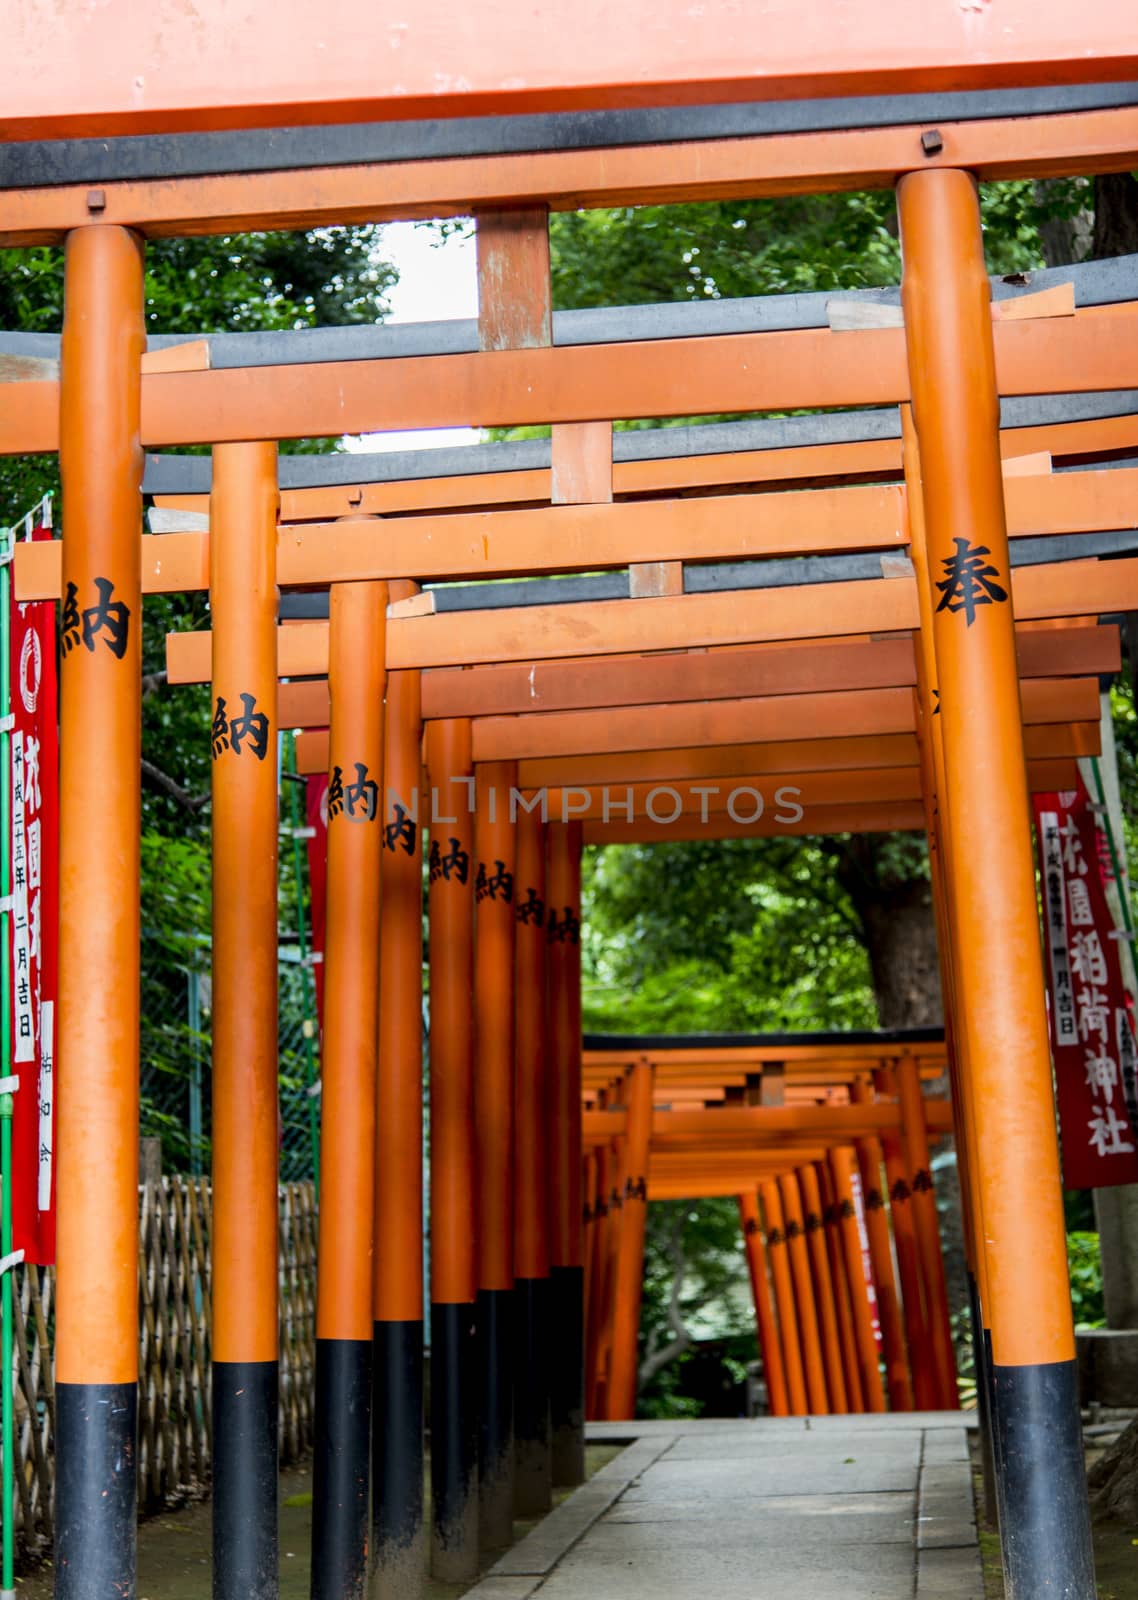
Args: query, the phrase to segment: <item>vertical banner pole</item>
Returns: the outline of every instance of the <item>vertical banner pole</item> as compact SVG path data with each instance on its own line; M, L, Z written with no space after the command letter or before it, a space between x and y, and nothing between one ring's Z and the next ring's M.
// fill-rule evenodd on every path
M622 1197L622 1216L615 1285L613 1343L606 1412L609 1420L632 1419L635 1415L637 1389L639 1336L647 1210L647 1189L653 1114L654 1066L647 1060L639 1060L629 1072L627 1091L626 1175Z
M67 236L60 392L60 462L65 520L62 547L59 1079L57 1205L55 1586L59 1600L134 1592L136 1557L136 1449L138 1345L139 985L141 516L140 375L144 346L142 245L123 228L96 224Z
M554 1484L571 1487L584 1481L584 1297L583 1288L580 940L581 824L551 823L548 829L547 916L549 1060L551 1082L549 1168L553 1205L550 1284L552 1330L551 1361L551 1396Z
M514 1509L514 1160L515 1094L514 1073L515 1001L514 997L516 836L510 817L510 794L516 783L516 763L492 762L476 765L474 985L478 1235L478 1341L483 1407L480 1423L479 1473L480 1539L484 1550L502 1549L512 1542Z
M545 829L539 814L520 807L516 825L515 1078L516 1133L515 1140L515 1431L516 1449L515 1512L520 1517L540 1516L552 1508L552 1483L549 1347L549 1219L548 1166L545 1156L548 1122L546 1023Z
M12 1134L14 1082L9 1082L12 1069L11 1028L11 929L8 903L11 890L11 781L9 717L10 709L10 678L11 562L14 537L8 530L0 550L0 1451L3 1465L0 1486L0 1600L7 1600L14 1588L14 1387L13 1342L14 1338L12 1257L13 1247L13 1199Z
M278 1590L277 1509L278 1433L278 991L277 593L275 575L278 496L275 444L244 443L215 446L210 507L210 595L212 616L213 1052L212 1350L214 1600L274 1600Z
M334 583L330 593L329 668L330 717L321 1118L311 1595L314 1600L365 1600L367 1576L372 1328L372 1270L380 913L380 866L383 816L383 709L387 584L378 582Z
M389 672L386 693L382 856L373 1272L372 1600L415 1600L425 1591L427 1572L424 1490L423 1186L422 988L423 984L421 835L422 735L419 671ZM416 586L401 580L388 586L392 601L408 598Z
M902 296L915 422L920 448L930 579L935 585L934 634L950 828L948 870L960 912L953 955L964 1047L975 1097L975 1158L988 1260L997 1461L1005 1487L1001 1539L1009 1600L1051 1592L1086 1600L1095 1592L1046 1013L999 446L999 408L990 307L976 184L966 172L944 169L909 173L897 185L904 267Z
M440 1582L467 1583L477 1576L479 1568L477 1448L478 1371L476 1339L475 1166L473 1050L473 778L470 719L449 719L427 723L426 742L431 798L429 872L431 1219L431 1375L432 1573Z

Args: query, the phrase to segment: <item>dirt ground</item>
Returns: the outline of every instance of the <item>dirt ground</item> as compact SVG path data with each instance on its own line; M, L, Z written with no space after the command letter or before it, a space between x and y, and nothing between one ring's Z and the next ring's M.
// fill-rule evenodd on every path
M146 1519L139 1527L138 1568L138 1600L200 1600L210 1592L211 1507L207 1501ZM306 1467L283 1473L280 1482L280 1600L308 1600L311 1539L311 1474ZM51 1600L52 1575L49 1563L15 1580L19 1600ZM616 1446L588 1446L586 1468L589 1477L619 1452ZM432 1584L428 1591L431 1600L455 1600L467 1591L465 1586ZM522 1537L534 1524L522 1521L515 1524L516 1538ZM558 1491L558 1501L570 1491Z
M1112 1519L1095 1521L1093 1528L1098 1600L1138 1600L1138 1527L1130 1527ZM1005 1600L998 1533L984 1522L982 1481L980 1475L977 1435L971 1436L977 1521L982 1557L986 1600ZM1092 1448L1087 1451L1088 1470L1101 1453L1101 1449Z

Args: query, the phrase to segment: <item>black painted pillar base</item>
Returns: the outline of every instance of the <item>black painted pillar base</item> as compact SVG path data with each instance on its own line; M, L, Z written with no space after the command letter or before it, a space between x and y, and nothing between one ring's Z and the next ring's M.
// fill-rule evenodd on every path
M983 1325L978 1286L974 1275L969 1271L967 1275L973 1361L977 1393L984 1500L984 1515L989 1528L998 1528L998 1486L995 1459L991 1405L992 1393L988 1342Z
M514 1293L515 1327L515 1464L514 1512L520 1518L541 1517L552 1508L552 1483L549 1321L549 1279L516 1279Z
M366 1340L322 1339L316 1341L315 1380L311 1600L366 1600L370 1448L371 1342Z
M84 1600L93 1595L122 1595L130 1600L136 1593L137 1505L137 1385L57 1383L55 1391L55 1437L56 1469L54 1593L58 1600Z
M1094 1600L1096 1592L1078 1393L1077 1362L993 1367L994 1416L1002 1494L1000 1504L1001 1539L1007 1600Z
M552 1428L552 1465L553 1481L556 1486L573 1487L585 1482L584 1272L582 1267L555 1267L551 1268L549 1283L550 1351L549 1355Z
M483 1551L502 1550L511 1544L513 1536L514 1494L514 1407L513 1290L479 1290L477 1302L477 1356L481 1403L478 1438L479 1537Z
M277 1362L214 1362L212 1369L213 1465L212 1509L213 1519L213 1600L276 1600L278 1589L278 1400L279 1370Z
M431 1308L431 1465L432 1498L431 1573L438 1581L457 1584L473 1580L479 1573L478 1494L478 1372L475 1305L469 1304L434 1304Z
M374 1326L372 1376L372 1493L371 1600L418 1600L426 1589L427 1563L424 1494L424 1357L422 1321L376 1322Z

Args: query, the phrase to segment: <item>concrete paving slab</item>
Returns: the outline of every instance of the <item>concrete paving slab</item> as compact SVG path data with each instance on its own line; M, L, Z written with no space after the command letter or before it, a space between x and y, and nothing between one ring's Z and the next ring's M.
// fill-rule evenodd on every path
M974 1546L970 1548L924 1550L919 1553L915 1600L984 1600L984 1585L979 1549Z
M973 1516L965 1421L958 1413L859 1418L617 1424L588 1430L590 1438L637 1439L502 1560L469 1600L724 1600L982 1600L981 1572Z
M826 1541L829 1545L896 1543L912 1545L915 1533L916 1513L915 1496L910 1492L832 1496L782 1496L777 1498L748 1500L746 1520L739 1525L741 1537L763 1546L814 1540ZM628 1522L644 1524L703 1523L723 1528L723 1506L717 1499L634 1502L625 1496L605 1516L606 1527Z

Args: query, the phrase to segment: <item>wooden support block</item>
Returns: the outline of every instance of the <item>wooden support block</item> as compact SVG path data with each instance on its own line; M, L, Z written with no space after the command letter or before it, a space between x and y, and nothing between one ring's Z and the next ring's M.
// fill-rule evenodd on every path
M1052 456L1048 450L1026 455L1004 458L1001 466L1004 479L1044 475L1050 474L1052 470Z
M145 374L202 371L211 370L210 349L208 340L197 340L145 352L141 361L141 370Z
M683 594L683 563L679 561L657 561L631 564L629 568L629 598L643 598Z
M554 505L611 503L613 493L612 422L596 422L553 424L552 429L552 461L551 498Z
M476 218L480 350L502 351L549 346L552 340L548 211L546 206L478 212Z
M992 315L994 321L1016 321L1046 317L1073 316L1076 310L1074 284L1069 282L1045 289L1032 294L992 302Z

